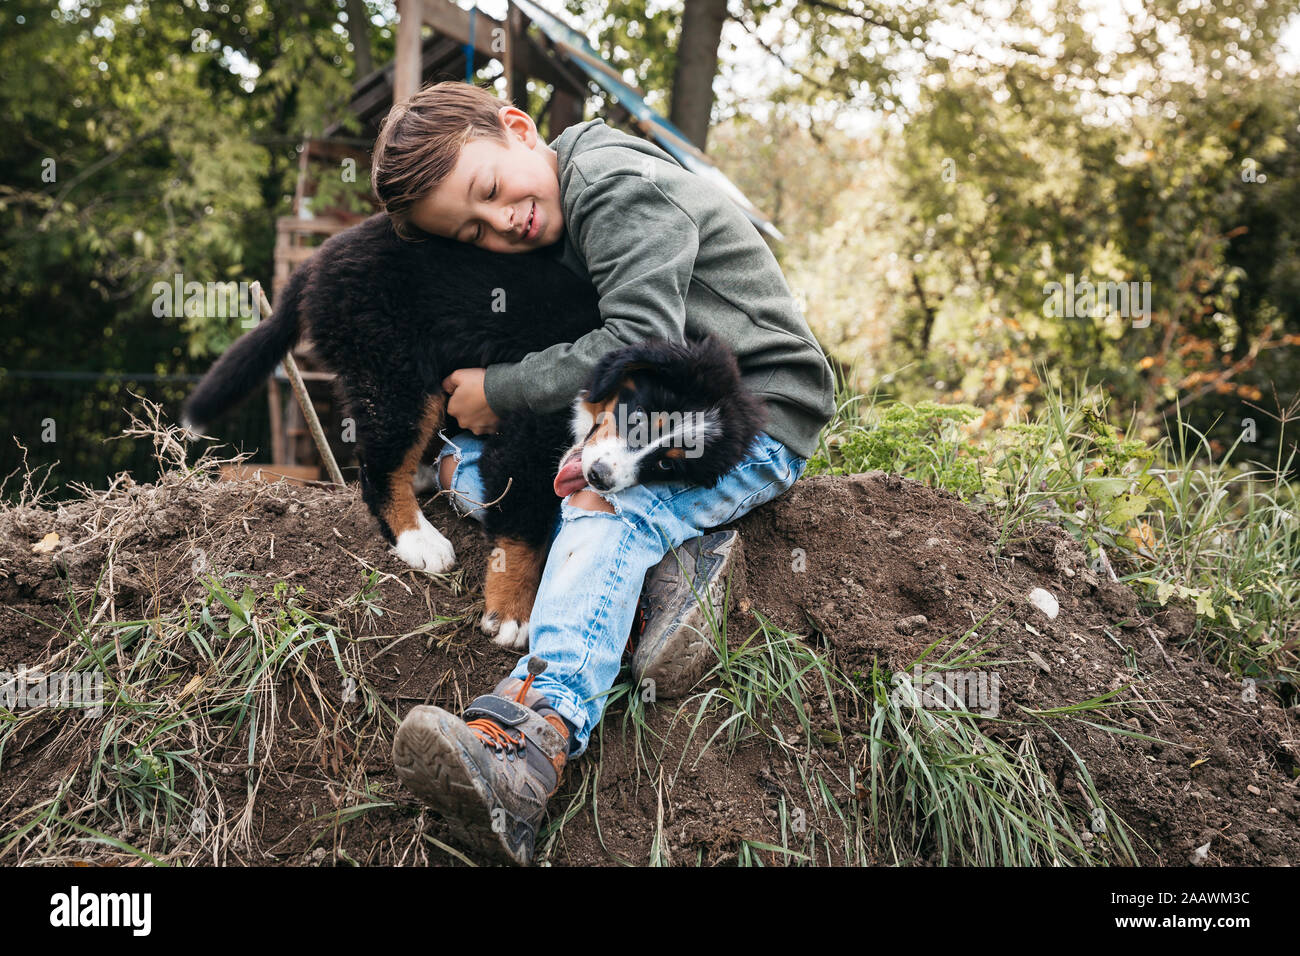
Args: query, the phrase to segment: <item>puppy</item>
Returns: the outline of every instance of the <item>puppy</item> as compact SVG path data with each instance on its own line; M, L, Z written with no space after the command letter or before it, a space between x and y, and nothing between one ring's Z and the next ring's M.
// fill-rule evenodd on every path
M494 546L485 581L486 610L480 627L500 644L520 651L527 647L528 621L562 498L587 486L598 492L614 493L639 484L664 482L711 487L743 458L766 418L763 403L743 386L734 354L713 336L681 343L652 340L617 349L602 358L568 415L519 413L505 416L479 462L489 503L483 522Z

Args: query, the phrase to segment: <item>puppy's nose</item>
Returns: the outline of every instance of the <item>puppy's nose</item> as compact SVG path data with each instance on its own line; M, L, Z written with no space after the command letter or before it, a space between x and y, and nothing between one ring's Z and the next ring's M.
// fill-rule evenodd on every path
M589 471L588 478L589 483L599 490L608 490L612 485L612 470L609 465L601 461L596 461L591 467Z

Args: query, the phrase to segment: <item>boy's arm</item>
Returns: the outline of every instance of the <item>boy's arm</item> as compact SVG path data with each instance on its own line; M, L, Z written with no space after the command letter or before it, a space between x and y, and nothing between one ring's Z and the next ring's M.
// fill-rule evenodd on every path
M519 362L490 365L485 372L484 395L496 414L525 409L545 413L568 407L601 357L610 350L650 338L684 341L685 302L699 247L699 232L693 219L661 191L650 178L632 173L608 176L583 186L566 229L570 229L599 295L599 307L604 325L573 342L530 354Z

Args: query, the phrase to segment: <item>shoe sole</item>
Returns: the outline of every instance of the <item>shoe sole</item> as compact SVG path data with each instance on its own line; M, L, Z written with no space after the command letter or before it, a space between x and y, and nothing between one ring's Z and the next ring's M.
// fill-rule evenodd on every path
M684 696L706 673L714 659L708 648L715 642L704 607L699 600L694 600L678 621L666 624L662 633L644 635L634 654L633 673L638 687L646 679L654 680L654 695L656 699L675 699ZM738 568L743 557L741 538L737 533L730 542L711 549L708 553L722 556L722 561L704 596L712 610L713 618L720 626L724 617L727 582L734 569ZM651 660L655 661L652 669L646 662Z
M515 855L506 844L504 833L494 832L492 813L497 804L489 787L471 768L472 762L464 750L477 739L463 740L464 722L439 707L417 706L406 716L395 735L392 756L399 778L411 791L440 815L458 841L495 862L506 862L526 866L532 859Z

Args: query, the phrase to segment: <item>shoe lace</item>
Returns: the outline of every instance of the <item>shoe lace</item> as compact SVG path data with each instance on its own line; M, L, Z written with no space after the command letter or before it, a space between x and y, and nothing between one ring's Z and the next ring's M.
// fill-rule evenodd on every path
M469 721L465 724L489 746L495 749L521 751L527 742L522 731L515 738L492 718L484 717ZM530 672L514 701L522 705L536 675Z

